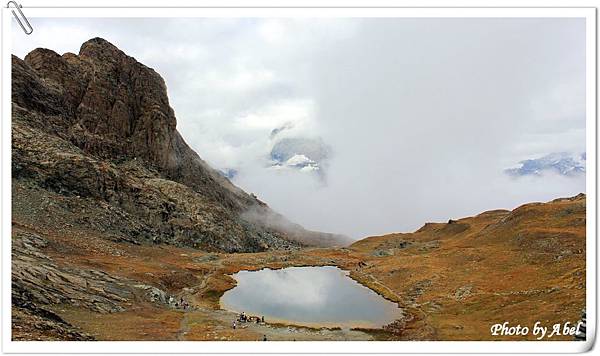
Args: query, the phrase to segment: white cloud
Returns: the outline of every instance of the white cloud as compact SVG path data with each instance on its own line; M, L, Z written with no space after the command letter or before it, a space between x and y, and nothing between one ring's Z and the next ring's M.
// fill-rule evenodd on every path
M268 19L258 26L258 31L262 38L268 42L273 43L279 43L285 39L286 35L286 28L283 22L279 20Z
M255 90L262 87L266 87L274 81L274 76L272 72L263 69L255 70L243 68L238 68L230 72L220 73L213 70L207 70L206 78L208 81L206 85L216 90L226 91L241 92Z
M311 124L311 120L314 120L314 106L313 102L309 100L298 99L296 100L288 100L278 101L263 107L256 111L248 113L243 113L243 116L234 119L234 124L237 128L250 130L259 129L269 132L276 128L289 124L298 129L303 127L308 129Z
M585 25L584 19L504 18L302 19L36 19L34 34L25 40L14 30L13 52L22 57L38 45L61 51L77 52L82 42L92 37L102 36L164 76L180 131L192 148L216 168L238 168L235 183L269 203L272 207L307 228L344 233L355 237L415 229L427 221L441 221L496 208L511 208L533 200L548 200L585 191L585 178L551 176L515 180L505 176L503 170L524 159L540 157L553 152L583 152L585 148ZM334 151L327 168L327 184L297 170L269 170L268 153L273 144L270 131L288 124L281 137L321 137Z

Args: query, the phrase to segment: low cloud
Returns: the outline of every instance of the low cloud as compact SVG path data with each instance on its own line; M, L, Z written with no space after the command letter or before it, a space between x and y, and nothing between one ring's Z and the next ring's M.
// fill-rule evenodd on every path
M61 52L77 52L80 44L91 37L102 36L164 76L181 133L189 144L216 169L236 171L232 182L251 192L290 219L310 229L340 233L357 238L396 231L412 231L427 221L442 221L498 208L513 208L529 201L544 201L585 191L585 175L569 177L550 171L540 176L526 175L516 180L503 172L517 162L543 157L552 152L585 152L585 20L576 18L543 18L255 19L76 19L35 19L36 31L23 42L21 31L13 30L13 49L21 57L38 45ZM321 140L333 153L327 158L326 179L294 169L273 170L270 155L276 141L284 137ZM320 164L318 160L303 152L294 152L299 155Z

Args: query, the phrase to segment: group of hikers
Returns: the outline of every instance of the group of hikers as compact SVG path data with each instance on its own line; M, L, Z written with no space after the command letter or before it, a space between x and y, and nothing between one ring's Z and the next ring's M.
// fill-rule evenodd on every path
M191 307L190 306L188 302L182 297L181 296L179 301L177 301L172 297L174 296L170 296L168 302L170 305L174 305L176 309L177 308L181 308L185 310L186 310Z
M239 316L233 321L232 325L233 329L236 329L237 325L238 322L243 323L247 323L256 322L256 324L263 323L264 323L265 320L263 315L259 318L258 316L249 316L244 313L246 312L243 312L239 314Z
M232 322L232 328L236 330L238 323L250 323L254 322L257 324L266 322L264 316L259 317L257 316L250 316L243 312L238 315L238 317ZM177 301L173 296L169 296L168 303L176 308L181 308L185 310L189 309L190 307L189 303L182 297ZM263 335L263 341L267 341L266 335Z

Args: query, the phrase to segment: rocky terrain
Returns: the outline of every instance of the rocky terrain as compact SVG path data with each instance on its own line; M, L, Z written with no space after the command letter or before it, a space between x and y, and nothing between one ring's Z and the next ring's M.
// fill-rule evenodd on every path
M138 243L151 242L231 252L252 251L308 245L340 245L350 241L341 236L308 231L288 221L255 197L244 192L206 164L185 142L176 129L176 120L168 99L164 81L155 71L136 61L105 40L96 37L84 43L78 55L67 53L61 56L51 50L35 49L22 60L13 56L12 99L13 104L12 169L14 184L33 194L43 194L50 201L60 198L65 209L78 209L88 202L92 202L78 219L85 219L86 224L105 229L109 237ZM68 211L66 220L73 216Z
M546 325L578 321L585 301L585 195L545 203L528 204L511 211L498 210L444 223L428 223L416 232L372 237L359 241L347 248L309 248L246 253L208 252L193 248L168 245L147 245L106 239L102 232L75 225L60 229L39 224L22 222L25 214L13 217L13 340L45 339L150 340L259 340L265 334L271 340L482 340L533 339L529 337L491 337L489 330L492 324L505 321L525 326L540 321ZM248 325L233 331L230 324L236 315L219 308L220 295L236 285L230 275L241 270L321 265L335 265L350 272L350 276L403 308L404 317L380 330L362 330L316 329L269 323ZM183 310L168 302L171 297L188 300L192 308ZM568 336L559 336L552 339L573 339Z
M306 230L271 210L266 204L236 187L189 148L176 129L176 123L161 76L98 37L83 44L78 55L68 53L61 56L47 49L36 49L22 60L13 56L12 179L12 340L260 340L264 334L271 340L498 340L489 333L490 325L504 320L527 325L539 320L547 324L578 320L585 301L585 249L586 195L540 203L527 204L512 211L496 210L444 223L428 223L416 232L365 238L347 247L337 247L348 242L345 237ZM219 297L237 283L229 275L241 270L323 265L335 265L350 272L351 277L402 307L404 317L380 330L311 328L265 322L232 329L233 313L219 308ZM191 306L185 309L173 302L182 298Z

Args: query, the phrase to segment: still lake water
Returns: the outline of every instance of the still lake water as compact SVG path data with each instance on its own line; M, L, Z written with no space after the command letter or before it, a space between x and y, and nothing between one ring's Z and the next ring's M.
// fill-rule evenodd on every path
M309 326L372 327L380 327L393 321L400 315L401 311L396 304L389 301L348 277L348 272L335 267L325 266L321 267L293 267L277 270L265 269L257 271L241 271L233 275L238 285L225 293L220 300L221 308L256 316L265 316L266 321L277 321Z

